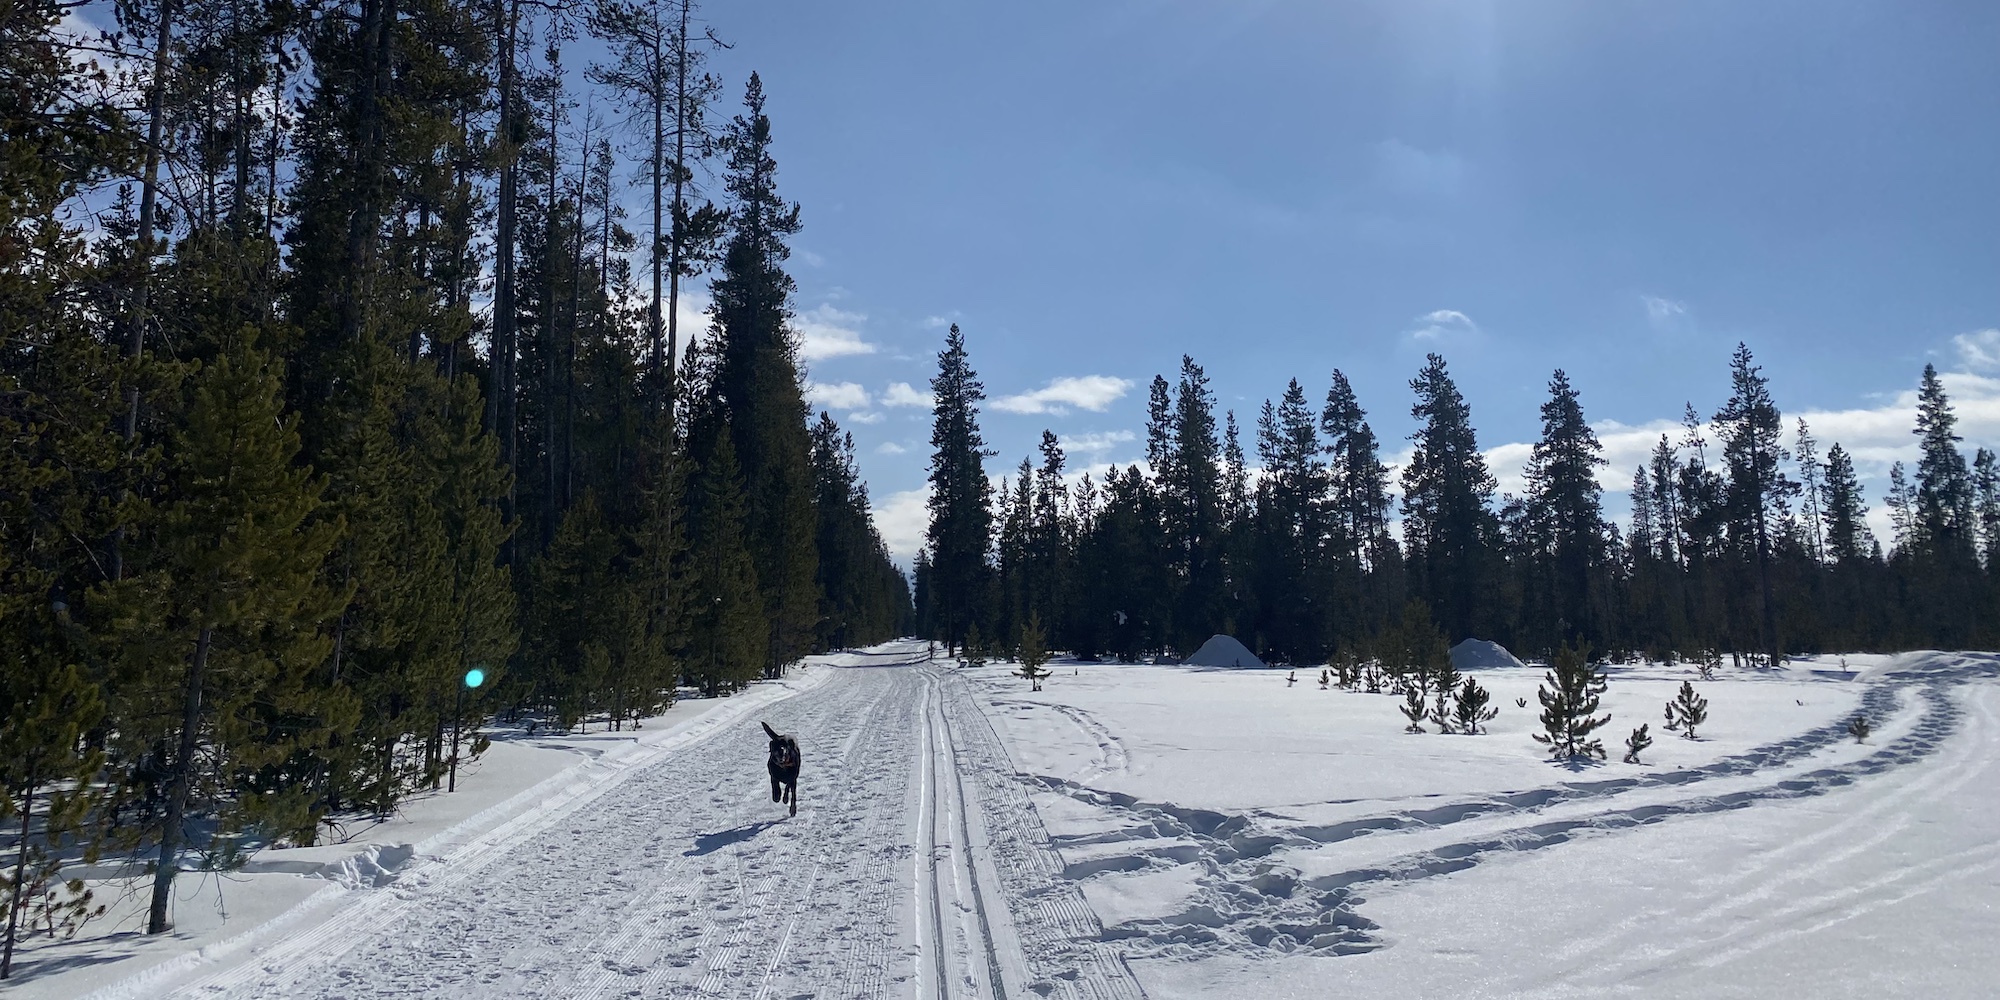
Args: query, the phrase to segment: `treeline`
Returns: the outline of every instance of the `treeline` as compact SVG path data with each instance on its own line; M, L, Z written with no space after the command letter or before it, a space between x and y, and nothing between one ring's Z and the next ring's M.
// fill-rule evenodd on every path
M1323 398L1292 379L1276 402L1266 401L1247 432L1217 406L1202 367L1185 358L1176 380L1150 383L1145 464L1074 479L1054 433L995 488L988 482L977 414L983 391L955 329L936 376L929 535L915 566L916 608L922 632L953 644L1012 648L1030 621L1047 630L1049 643L1088 656L1185 655L1217 631L1237 636L1266 658L1296 664L1387 662L1408 630L1436 624L1452 642L1478 636L1545 659L1566 645L1669 660L1741 653L1758 663L1801 652L1969 647L2000 641L2000 468L1987 448L1966 456L1942 382L1931 366L1922 373L1915 431L1922 455L1914 470L1895 465L1886 502L1895 533L1887 548L1872 536L1852 457L1837 441L1822 450L1803 419L1786 424L1750 351L1739 345L1730 361L1731 394L1707 420L1690 403L1679 435L1665 435L1634 477L1629 528L1605 517L1598 474L1606 463L1577 389L1560 369L1552 375L1521 496L1498 495L1465 403L1442 358L1432 354L1412 382L1412 457L1393 471L1347 377L1335 370Z
M88 39L64 33L65 4L0 2L0 786L0 818L25 835L0 884L8 926L81 912L59 887L59 857L117 852L157 863L150 931L165 929L174 870L227 865L246 844L313 841L333 813L389 813L402 795L440 783L456 731L496 712L539 712L563 728L596 717L617 728L671 703L683 684L725 694L816 649L878 641L910 628L909 589L874 528L848 436L803 401L784 261L801 212L779 195L761 84L752 76L734 117L710 112L721 85L701 62L710 38L686 0L605 0L600 5L347 0L311 4L152 0L116 5L117 31ZM714 306L684 365L675 307L688 280L711 277ZM642 245L620 207L634 165L651 218ZM561 47L586 30L609 56L579 72L564 68ZM620 121L580 111L579 75ZM476 668L488 681L464 700L463 677ZM707 176L720 179L719 205L698 196Z

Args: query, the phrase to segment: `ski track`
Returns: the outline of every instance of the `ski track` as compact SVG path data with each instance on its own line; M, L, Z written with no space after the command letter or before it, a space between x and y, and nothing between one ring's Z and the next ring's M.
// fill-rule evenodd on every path
M1190 907L1168 918L1130 921L1101 931L1100 940L1120 942L1132 957L1172 957L1300 951L1334 956L1375 950L1386 944L1378 925L1360 913L1368 892L1458 872L1488 861L1679 817L1744 809L1759 803L1819 796L1950 751L1938 767L1879 796L1834 827L1807 835L1718 893L1708 909L1687 916L1696 925L1776 892L1893 837L1899 810L1949 794L1973 779L1997 729L1983 700L1968 734L1959 734L1968 714L1954 693L1968 682L2000 675L2000 661L1980 656L1942 656L1920 667L1891 672L1865 692L1860 710L1881 728L1907 700L1915 723L1860 759L1813 768L1810 759L1848 738L1845 719L1699 767L1613 780L1575 782L1372 816L1330 825L1264 827L1256 813L1235 814L1150 802L1053 777L1022 775L1023 779L1118 814L1129 820L1121 831L1057 839L1060 846L1125 845L1125 852L1092 852L1063 871L1077 883L1101 872L1132 872L1194 863L1205 869ZM1283 848L1311 849L1368 835L1390 834L1380 845L1393 851L1408 836L1477 820L1483 834L1395 855L1368 867L1309 878L1270 856ZM1878 894L1948 878L1952 865L1979 870L2000 864L2000 847L1905 870L1866 889L1809 895L1775 915L1822 914L1844 899L1871 908ZM1632 916L1557 958L1583 970L1631 942L1618 935L1643 933L1644 919ZM1701 783L1720 779L1732 790L1702 795ZM1802 931L1783 918L1772 940ZM1626 797L1645 801L1621 808Z
M382 997L550 997L572 1000L723 997L793 1000L872 997L1137 998L1145 996L1063 870L1060 859L994 731L958 676L927 662L914 644L876 667L818 667L833 675L813 690L765 706L577 795L575 803L496 829L446 858L428 859L385 887L354 890L317 923L187 982L161 982L153 995L220 1000L261 997L343 1000ZM760 719L803 737L807 752L796 818L769 800Z

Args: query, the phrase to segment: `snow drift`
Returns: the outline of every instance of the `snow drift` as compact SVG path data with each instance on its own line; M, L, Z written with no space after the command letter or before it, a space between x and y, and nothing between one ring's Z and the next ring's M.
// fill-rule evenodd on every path
M1525 666L1525 664L1504 647L1493 641L1468 638L1450 649L1449 654L1454 667L1461 671L1476 669L1487 669Z
M1198 650L1183 661L1187 665L1240 668L1263 668L1265 663L1234 637L1217 633L1204 643Z

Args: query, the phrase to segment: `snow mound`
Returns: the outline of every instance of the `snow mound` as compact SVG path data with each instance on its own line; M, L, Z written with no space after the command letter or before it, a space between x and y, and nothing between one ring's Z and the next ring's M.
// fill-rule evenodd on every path
M1460 671L1509 667L1521 667L1525 664L1504 647L1493 641L1468 638L1450 649L1449 653L1453 666Z
M1263 668L1265 664L1236 638L1222 634L1216 634L1204 643L1198 650L1183 661L1186 665L1241 668Z

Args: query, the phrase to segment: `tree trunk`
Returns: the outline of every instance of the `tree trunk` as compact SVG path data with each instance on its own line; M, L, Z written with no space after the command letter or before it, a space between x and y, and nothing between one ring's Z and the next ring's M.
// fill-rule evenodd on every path
M16 867L11 893L5 934L4 951L0 953L0 981L10 977L11 961L18 932L18 925L28 851L33 798L38 784L38 771L31 763L27 775L27 782L22 807L22 820Z
M170 929L167 916L173 879L178 869L177 857L181 844L182 827L198 734L204 675L212 639L212 628L204 626L200 631L186 677L180 738L176 761L170 781L147 927L147 934L160 934Z

